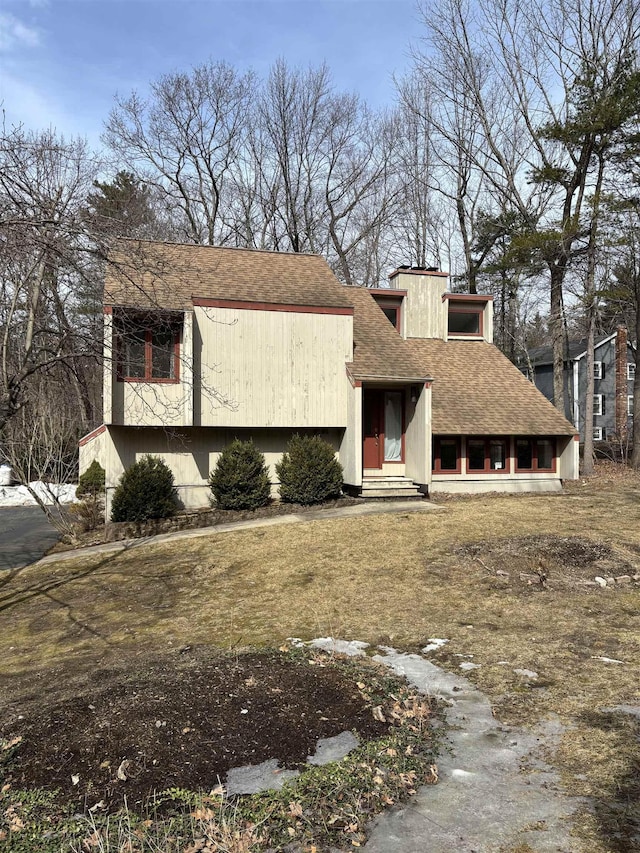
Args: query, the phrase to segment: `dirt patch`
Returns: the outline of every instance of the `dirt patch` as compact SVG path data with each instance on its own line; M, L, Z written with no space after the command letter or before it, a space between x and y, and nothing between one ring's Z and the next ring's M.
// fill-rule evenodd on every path
M548 589L574 587L597 590L601 588L594 577L620 579L616 585L610 582L610 586L638 585L640 578L635 567L620 553L607 543L576 536L534 535L478 542L460 547L453 551L454 555L477 563L506 585L529 589L535 587Z
M84 691L73 699L39 710L38 714L4 724L0 730L6 744L19 738L4 780L19 788L40 788L58 792L59 800L90 808L100 802L100 808L112 810L123 804L125 796L130 807L139 808L153 792L175 787L193 790L209 790L217 786L230 768L275 759L288 768L299 767L315 749L317 739L353 729L362 740L378 737L389 728L374 718L354 679L344 669L318 661L311 666L304 655L297 659L274 652L258 652L216 657L203 651L190 651L147 667L143 672L123 678L121 672L99 671Z

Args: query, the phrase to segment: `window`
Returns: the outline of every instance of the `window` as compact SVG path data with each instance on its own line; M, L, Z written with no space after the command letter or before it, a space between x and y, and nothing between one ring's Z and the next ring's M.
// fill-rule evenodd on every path
M593 396L593 412L594 416L600 416L605 414L605 400L604 395L598 394Z
M627 414L629 417L633 417L634 398L633 395L628 395L627 398Z
M516 440L516 472L526 471L551 472L555 471L555 440L546 438L520 438Z
M117 320L118 348L118 377L119 381L179 382L179 327L176 321L153 318L135 318L128 317Z
M460 455L460 444L458 438L435 437L433 443L433 459L432 468L434 473L444 473L457 474L461 472Z
M399 318L400 310L399 306L381 306L384 314L392 325L399 331Z
M476 473L504 472L508 471L507 439L491 438L469 438L466 443L467 457L467 472Z
M593 441L600 441L604 440L604 429L601 427L593 427Z
M636 364L634 363L627 363L627 379L630 380L634 380L635 378L636 368Z
M604 365L602 361L595 361L594 364L594 380L602 380L604 377Z
M483 334L482 321L483 309L471 306L459 307L454 307L450 304L448 315L448 334L452 336L478 336Z

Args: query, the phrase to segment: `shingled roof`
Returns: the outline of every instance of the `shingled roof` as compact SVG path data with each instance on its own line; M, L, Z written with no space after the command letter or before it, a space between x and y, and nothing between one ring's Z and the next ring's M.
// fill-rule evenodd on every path
M402 338L389 321L368 290L361 287L346 287L349 298L354 306L354 360L348 367L351 374L355 379L382 380L423 381L430 376L424 367L415 356L409 343Z
M434 376L432 392L432 430L435 435L506 435L510 434L533 435L574 435L576 430L517 368L493 345L483 341L446 341L427 339L412 339L408 341L416 359Z
M192 307L194 299L215 299L335 308L352 308L349 293L337 280L325 260L317 255L282 253L258 250L127 240L123 240L111 257L107 268L104 301L108 305L183 311Z

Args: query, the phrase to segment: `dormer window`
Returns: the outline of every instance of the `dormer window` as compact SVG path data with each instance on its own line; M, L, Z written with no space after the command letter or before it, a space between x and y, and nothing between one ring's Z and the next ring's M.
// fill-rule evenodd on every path
M386 317L398 332L401 333L401 319L403 300L407 292L393 289L377 288L370 291L374 299Z
M472 306L467 307L450 305L448 316L448 335L453 336L482 336L482 328L483 308Z
M117 338L117 377L119 381L158 382L179 382L180 321L174 314L122 314L116 318L115 327Z
M454 338L480 338L484 337L485 312L487 305L491 300L490 296L474 294L457 294L445 293L442 297L447 306L447 337Z

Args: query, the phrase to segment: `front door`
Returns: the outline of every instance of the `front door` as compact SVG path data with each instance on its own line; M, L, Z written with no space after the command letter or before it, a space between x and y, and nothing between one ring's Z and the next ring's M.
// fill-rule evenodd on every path
M363 468L368 469L381 469L383 461L383 444L384 392L379 390L364 390L363 395Z
M384 462L404 462L402 449L403 425L403 392L372 389L363 392L363 468L368 469L382 469Z

